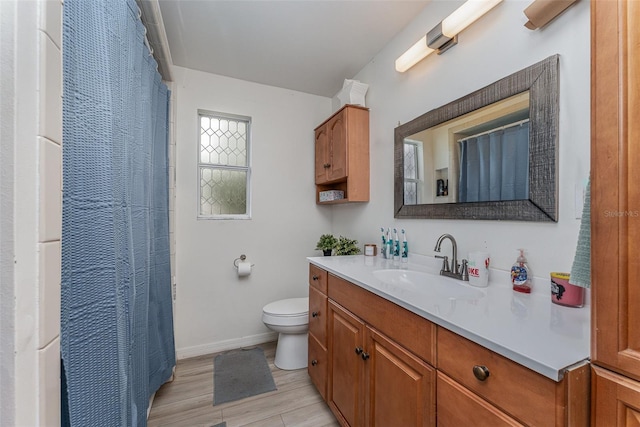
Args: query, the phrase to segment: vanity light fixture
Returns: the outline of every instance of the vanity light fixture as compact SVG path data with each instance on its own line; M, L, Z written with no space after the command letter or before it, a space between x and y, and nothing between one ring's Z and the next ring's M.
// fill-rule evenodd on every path
M529 20L525 25L526 28L533 30L543 27L563 12L574 3L579 0L535 0L523 11Z
M468 0L437 25L396 60L395 65L397 72L404 72L433 52L436 51L440 54L456 44L458 34L502 1L503 0Z

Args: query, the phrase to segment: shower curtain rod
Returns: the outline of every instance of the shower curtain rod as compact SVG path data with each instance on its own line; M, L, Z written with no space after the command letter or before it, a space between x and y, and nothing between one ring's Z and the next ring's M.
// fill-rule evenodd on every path
M501 130L507 129L512 127L519 126L525 123L527 123L531 120L528 118L522 120L505 125L473 135L464 137L465 138L458 139L458 142L463 142L467 140L472 138L476 138L480 136L492 133Z

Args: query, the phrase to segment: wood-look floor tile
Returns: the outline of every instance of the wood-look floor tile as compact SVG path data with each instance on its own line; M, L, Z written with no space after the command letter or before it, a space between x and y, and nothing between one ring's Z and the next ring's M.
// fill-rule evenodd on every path
M291 411L281 414L285 427L308 427L331 426L340 426L328 407L323 401L303 407L297 408Z
M287 371L278 369L273 362L275 357L276 343L272 342L258 345L263 349L276 384L277 390L236 401L213 406L213 386L214 354L179 360L177 364L173 381L162 386L158 391L153 402L148 422L149 427L171 426L176 427L210 427L225 420L228 427L311 427L338 426L337 422L311 382L306 369Z
M264 398L254 400L251 405L247 405L240 403L223 410L223 420L234 425L242 425L268 418L273 415L285 413L297 408L303 407L311 404L321 402L321 398L313 386L306 386L300 388L267 396L265 393Z
M227 427L286 427L280 415L274 415L274 416L264 419L259 420L248 424L233 424L233 420L232 422L227 421Z
M183 410L170 414L155 418L150 417L148 421L148 427L160 427L169 426L173 427L184 426L184 427L207 423L210 425L222 422L222 410L215 408L211 405L207 405L187 410Z

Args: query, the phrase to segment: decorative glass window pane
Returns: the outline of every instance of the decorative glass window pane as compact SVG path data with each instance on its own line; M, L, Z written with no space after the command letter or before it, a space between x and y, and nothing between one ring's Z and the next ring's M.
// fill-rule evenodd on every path
M417 145L410 143L404 143L404 174L405 178L412 179L418 179L417 172L418 169L417 164Z
M416 204L420 203L419 190L420 192L421 177L422 173L420 169L420 149L418 143L409 140L405 140L404 147L404 204Z
M250 127L251 119L247 117L205 111L199 110L199 126L200 130L199 145L199 214L199 218L250 218L249 204L250 184Z

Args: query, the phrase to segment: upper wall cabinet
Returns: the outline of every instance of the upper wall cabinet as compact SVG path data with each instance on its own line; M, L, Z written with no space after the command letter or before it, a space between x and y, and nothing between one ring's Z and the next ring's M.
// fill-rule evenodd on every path
M330 204L352 202L365 202L369 200L369 109L353 105L346 105L315 129L315 168L316 200L317 204ZM325 201L321 201L321 192L332 191L342 191L344 198Z

